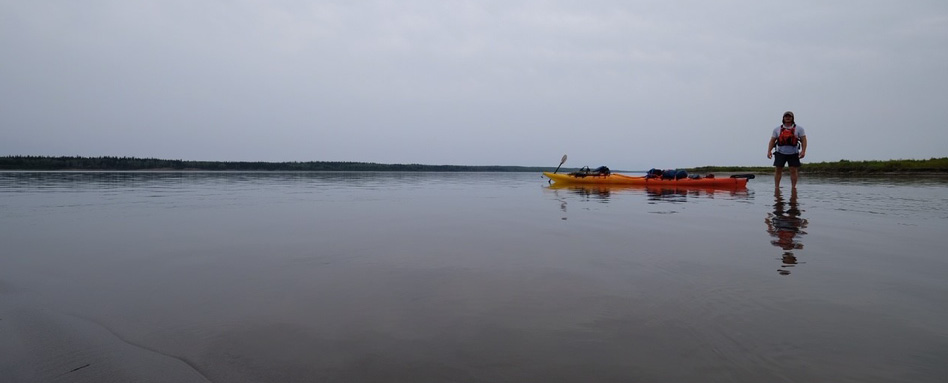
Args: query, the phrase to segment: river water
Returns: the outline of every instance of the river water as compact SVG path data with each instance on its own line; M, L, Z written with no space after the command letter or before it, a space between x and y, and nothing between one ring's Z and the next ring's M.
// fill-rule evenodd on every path
M794 193L788 186L775 190L772 177L759 176L743 190L680 190L632 188L557 188L535 173L405 173L1 172L0 191L0 374L15 381L423 382L945 382L948 369L948 180L937 178L803 178Z

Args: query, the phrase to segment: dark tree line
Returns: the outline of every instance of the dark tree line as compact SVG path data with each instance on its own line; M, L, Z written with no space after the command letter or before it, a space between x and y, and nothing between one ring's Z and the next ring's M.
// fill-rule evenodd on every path
M489 166L433 165L411 164L385 164L361 162L335 162L321 161L299 162L258 162L193 161L130 157L32 156L0 156L0 170L32 170L43 171L66 170L110 170L117 171L162 170L245 171L410 171L461 172L533 172L552 171L554 167ZM948 173L948 157L923 160L854 161L842 160L835 162L805 163L802 170L808 173L849 174L933 173ZM690 172L698 173L709 172L772 172L772 167L707 166L686 169ZM561 168L560 172L568 172L577 170L570 168Z
M173 160L152 158L120 157L99 157L63 156L59 157L41 156L0 156L0 170L117 170L122 171L145 170L194 170L217 171L425 171L448 172L530 172L553 171L553 167L487 166L436 165L408 164L386 164L359 162L330 162L322 161L300 162L242 162Z

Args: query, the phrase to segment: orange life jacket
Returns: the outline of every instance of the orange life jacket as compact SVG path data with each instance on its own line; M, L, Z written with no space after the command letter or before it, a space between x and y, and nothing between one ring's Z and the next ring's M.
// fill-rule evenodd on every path
M779 146L797 146L799 140L795 133L796 126L794 123L790 128L786 128L781 125L781 130L777 138L776 144Z

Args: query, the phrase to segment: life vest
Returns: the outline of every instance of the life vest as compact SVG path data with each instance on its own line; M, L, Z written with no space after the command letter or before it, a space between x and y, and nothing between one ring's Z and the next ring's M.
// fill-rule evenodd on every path
M795 132L796 125L794 123L790 128L786 128L781 125L781 130L777 138L776 144L779 146L797 146L799 140Z

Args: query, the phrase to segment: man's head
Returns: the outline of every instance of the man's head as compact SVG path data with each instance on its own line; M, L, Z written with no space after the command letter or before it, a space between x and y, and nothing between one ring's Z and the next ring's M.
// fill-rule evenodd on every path
M794 113L790 111L786 111L783 115L783 122L786 124L793 124L795 123L794 118Z

